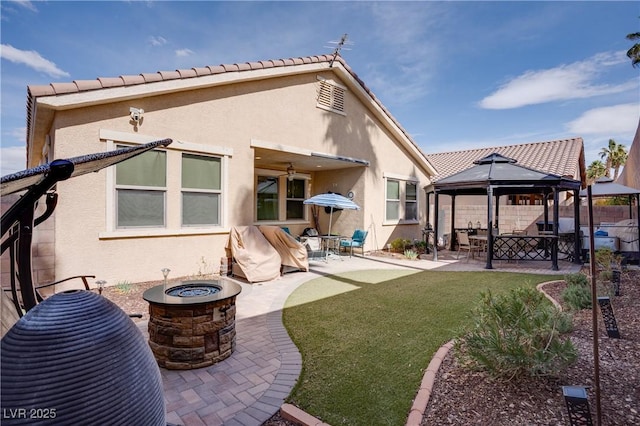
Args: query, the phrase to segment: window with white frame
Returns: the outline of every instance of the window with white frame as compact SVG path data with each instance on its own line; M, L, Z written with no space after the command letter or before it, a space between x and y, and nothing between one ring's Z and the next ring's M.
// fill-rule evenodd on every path
M257 220L278 220L279 216L278 189L278 177L268 176L258 176L257 187L257 194L256 198L257 202Z
M275 175L265 171L257 176L256 191L256 219L259 221L280 221L305 220L305 210L303 202L307 197L307 180Z
M154 227L164 227L166 223L166 195L167 189L166 182L167 168L166 151L158 150L152 150L117 164L115 168L116 214L116 228Z
M220 225L220 216L221 179L221 159L216 157L182 153L182 188L182 226L201 226Z
M203 232L214 233L222 231L226 220L225 201L227 158L233 155L233 149L223 146L182 141L175 147L159 148L137 155L106 169L107 186L106 201L106 230L100 233L100 238L144 237L159 235L190 235ZM146 143L155 139L146 135L137 135L105 129L100 129L100 139L106 142L107 151Z
M400 181L388 179L386 186L386 220L391 221L395 221L399 220L400 216Z
M385 220L389 222L414 222L418 220L417 182L409 178L386 177L385 194Z
M304 206L303 202L306 197L306 181L302 179L287 179L286 182L287 187L286 210L286 220L304 219Z
M405 182L405 206L404 219L410 221L415 221L418 219L417 210L417 184L414 182Z

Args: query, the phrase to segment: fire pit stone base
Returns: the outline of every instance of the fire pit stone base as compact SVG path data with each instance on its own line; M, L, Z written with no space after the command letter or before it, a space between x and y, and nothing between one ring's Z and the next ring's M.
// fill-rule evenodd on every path
M150 347L160 367L181 370L207 367L227 358L232 354L235 348L235 319L236 309L235 302L236 296L215 300L211 300L195 304L158 304L150 302L149 308L150 318L148 326Z

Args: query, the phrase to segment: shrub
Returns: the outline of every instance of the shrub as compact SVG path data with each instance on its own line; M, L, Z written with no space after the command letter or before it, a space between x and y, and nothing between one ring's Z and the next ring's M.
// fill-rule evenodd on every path
M577 352L569 339L561 339L560 334L569 331L572 326L570 317L556 308L539 292L533 288L516 288L507 294L494 297L491 292L481 293L481 303L472 310L472 324L464 330L456 341L458 359L467 367L485 370L495 377L509 380L522 376L537 376L556 375L577 358Z
M616 255L610 248L603 247L596 250L594 258L598 268L604 271L610 271L613 269L620 270L621 268L623 257L620 255Z
M566 303L570 310L575 311L591 308L592 304L591 291L589 286L583 285L569 284L562 293L562 297L565 303Z
M581 285L587 287L589 286L589 282L587 276L583 274L579 273L574 273L576 274L571 274L565 275L564 279L567 284L570 285Z
M588 279L584 274L578 273L573 274L569 274L564 277L567 286L561 295L564 301L572 311L577 311L591 307L591 292Z
M391 243L392 250L395 252L403 253L406 247L411 245L411 241L407 239L399 238L395 238Z
M127 281L123 281L117 283L114 289L114 291L120 294L127 294L133 291L133 285L131 282Z
M425 241L419 240L414 240L414 246L416 249L418 253L425 253L427 248L427 245Z

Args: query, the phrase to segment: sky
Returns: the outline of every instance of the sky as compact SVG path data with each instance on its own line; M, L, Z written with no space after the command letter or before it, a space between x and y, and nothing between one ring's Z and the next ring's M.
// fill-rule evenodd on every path
M610 138L630 148L640 117L640 68L633 68L625 52L634 44L624 36L640 30L640 2L590 1L545 2L503 1L322 2L176 1L1 1L1 22L1 105L0 174L5 175L25 168L27 86L234 63L329 54L343 34L348 34L342 56L426 154L579 137L584 138L586 165L597 159Z

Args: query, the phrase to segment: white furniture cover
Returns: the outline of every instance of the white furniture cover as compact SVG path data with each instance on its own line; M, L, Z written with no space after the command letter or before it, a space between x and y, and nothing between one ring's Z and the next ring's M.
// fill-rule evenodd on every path
M289 271L296 270L309 271L309 266L307 252L306 248L293 237L278 226L268 226L262 225L258 227L260 231L279 254L281 258L281 263L284 268L283 271L287 271L287 266Z
M281 258L277 251L269 242L256 226L237 226L231 228L229 241L227 247L231 252L234 259L232 270L234 276L239 276L246 279L249 283L273 280L280 276Z

